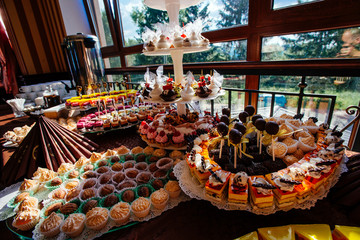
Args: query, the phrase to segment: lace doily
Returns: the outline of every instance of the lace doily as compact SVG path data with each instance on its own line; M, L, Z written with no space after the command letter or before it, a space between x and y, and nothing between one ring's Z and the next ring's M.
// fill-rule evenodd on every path
M135 221L141 222L148 221L162 214L162 212L169 210L179 205L179 203L191 200L191 198L182 192L178 197L174 199L170 198L167 205L164 210L160 210L156 209L152 206L150 210L150 214L144 218L138 218L132 213L129 220L126 224L118 225L113 221L109 217L109 220L107 224L104 228L99 231L90 230L85 227L82 233L77 237L71 239L82 240L89 240L94 238L99 237L107 232L114 227L118 227L123 226ZM33 239L38 240L45 240L45 239L49 240L51 239L64 240L69 238L67 235L61 232L56 236L52 238L47 238L42 235L39 231L39 227L43 220L41 220L35 227L33 231Z
M174 173L178 180L179 180L179 184L184 193L190 197L196 199L209 201L213 205L220 209L229 210L242 210L251 212L256 214L263 215L267 215L272 214L278 211L288 211L294 208L299 209L309 209L315 205L317 201L322 199L326 197L331 188L336 184L341 174L348 171L345 163L348 159L344 155L344 158L341 163L332 176L328 180L329 184L321 189L316 195L312 195L310 199L300 204L296 204L289 207L288 209L284 208L280 209L275 206L271 209L264 210L262 209L256 209L248 204L246 206L234 203L229 203L224 199L220 202L215 201L205 195L205 189L203 185L200 185L196 178L191 175L189 168L185 160L177 164L174 168Z

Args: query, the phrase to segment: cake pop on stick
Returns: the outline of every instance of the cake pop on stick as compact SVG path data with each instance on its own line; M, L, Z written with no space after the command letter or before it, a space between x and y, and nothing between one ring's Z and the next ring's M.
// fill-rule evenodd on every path
M242 133L236 129L232 129L229 133L229 140L233 145L234 143L234 166L235 170L237 166L237 148L239 145L241 141L242 135ZM240 151L241 153L241 150Z
M244 111L248 113L249 117L248 115L247 122L250 118L250 117L254 115L255 111L255 110L254 106L250 105L249 105L245 107Z
M226 115L222 115L220 119L220 122L224 122L227 126L228 125L230 124L230 120L228 116Z
M234 126L234 129L236 129L243 135L241 136L245 135L246 131L246 127L241 123L240 122L236 122ZM240 158L242 158L242 146L241 144L239 145L240 151Z
M230 119L231 114L231 110L228 108L223 108L222 110L222 114L225 115L227 115Z
M275 143L274 139L274 135L276 135L279 131L279 126L276 122L272 121L270 121L266 123L265 128L266 132L272 136L272 157L274 162L275 160L275 155L274 151L275 147L274 143Z
M252 124L255 125L256 120L262 118L262 116L258 114L254 115L252 117ZM259 134L260 136L258 129L256 130L257 140L257 147L259 147Z
M229 129L227 125L223 122L219 122L221 123L217 124L217 130L221 137L220 146L219 158L221 159L222 154L222 150L224 142L224 138L228 133Z
M248 116L249 118L249 114L245 111L239 113L239 118L241 122L245 124L247 121Z
M262 134L265 129L266 121L264 119L260 118L255 121L255 126L259 132L259 154L263 153L262 152L262 140L263 138Z

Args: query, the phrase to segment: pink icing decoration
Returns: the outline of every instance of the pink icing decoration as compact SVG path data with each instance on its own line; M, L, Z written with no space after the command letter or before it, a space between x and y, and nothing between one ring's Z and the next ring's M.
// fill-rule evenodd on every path
M181 132L179 136L173 136L172 139L174 143L180 143L184 141L185 141L184 136L183 132L182 134Z
M159 135L161 134L158 134L155 140L160 143L164 143L168 141L168 138L166 134L162 136Z

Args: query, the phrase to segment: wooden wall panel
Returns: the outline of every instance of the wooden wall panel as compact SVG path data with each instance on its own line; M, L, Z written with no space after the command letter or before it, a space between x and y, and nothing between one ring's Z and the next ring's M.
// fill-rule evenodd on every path
M58 0L0 0L1 11L3 19L19 63L22 74L27 75L41 74L67 71L61 47L61 43L66 35L66 33Z

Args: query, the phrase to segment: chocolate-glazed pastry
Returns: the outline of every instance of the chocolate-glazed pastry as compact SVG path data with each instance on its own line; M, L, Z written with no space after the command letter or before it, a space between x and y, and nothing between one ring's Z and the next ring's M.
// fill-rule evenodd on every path
M159 189L164 187L164 185L163 181L159 179L155 179L152 183L152 187L156 190L160 190Z
M84 172L91 171L94 169L94 166L90 164L87 165L83 168Z
M92 187L96 185L96 180L94 179L90 179L86 181L83 185L83 189L91 188Z
M145 184L149 182L151 178L151 173L147 172L143 172L141 173L137 176L136 180L138 184Z
M143 197L149 197L150 195L150 189L148 187L144 186L143 186L139 188L137 192L138 196Z
M150 156L149 162L157 162L159 159L160 158L156 156L152 156L151 158Z
M111 159L112 164L113 163L121 161L119 160L121 159L117 156L113 156Z
M246 123L247 117L249 117L249 114L245 111L239 113L239 118L241 122Z
M142 154L140 154L139 156L138 154L136 161L139 162L145 162L146 160L146 155Z
M66 201L70 201L70 200L75 198L80 194L80 190L78 189L72 189L69 191L68 192L66 196Z
M93 208L97 207L98 205L98 201L96 200L90 200L84 205L83 210L83 211L85 214Z
M220 122L224 122L227 126L228 125L230 124L230 120L228 116L226 115L222 115L220 119Z
M134 157L133 156L129 154L130 155L126 155L125 157L125 161L129 161L134 160Z
M229 140L234 144L239 144L241 140L242 135L241 131L240 133L237 129L232 129L229 133Z
M250 105L249 105L245 107L244 111L248 113L250 115L248 116L252 116L255 112L255 110L254 106Z
M78 205L74 203L68 203L64 204L64 205L60 207L60 212L66 215L68 215L74 212L78 209Z
M277 134L279 130L279 126L276 122L272 121L270 121L266 123L265 128L266 132L271 135L275 135Z
M256 128L260 131L264 131L265 129L266 121L264 119L260 118L256 120L254 125L255 125Z
M86 172L81 176L84 176L82 177L86 179L93 178L97 178L97 174L96 173L91 171L92 172Z
M154 172L158 170L158 169L155 162L149 165L149 171L153 173Z
M226 136L228 133L229 129L227 125L228 124L223 123L225 122L221 122L217 124L217 129L218 133L222 136Z
M141 171L146 169L147 168L147 164L143 162L137 164L136 163L135 168Z
M118 197L112 194L112 195L107 196L104 201L104 206L107 207L111 207L117 203L119 202L119 201Z
M52 212L54 212L58 211L63 204L62 202L59 202L51 204L45 211L44 214L45 216L49 216Z
M153 176L156 178L164 178L166 176L167 172L168 171L160 170L161 169L157 170L158 171L154 172Z
M133 190L125 190L122 195L122 197L121 195L122 201L126 202L130 202L129 203L133 201L135 199L135 195Z
M99 179L99 183L101 184L105 184L109 182L111 180L112 174L110 172L103 174Z
M71 171L68 175L68 178L75 178L79 176L79 172L76 170Z
M114 189L114 186L112 185L107 184L103 186L102 186L99 191L99 195L102 197L106 196L112 193L113 193Z
M87 189L83 190L82 195L81 193L81 198L82 200L86 200L95 196L95 190L92 188Z
M113 176L113 181L117 183L118 183L122 182L125 178L125 174L121 172L118 173Z
M136 169L130 169L125 172L127 173L125 173L128 178L136 178L137 174L138 176L139 171Z
M101 160L100 162L99 160L98 167L107 166L108 164L109 163L105 160Z
M50 185L53 186L58 186L62 184L62 182L61 178L55 178L51 181Z
M132 162L125 162L123 165L124 169L126 169L134 167L134 163Z
M112 166L112 170L115 171L121 171L123 169L123 165L121 163L117 162Z
M109 171L108 167L104 166L101 167L96 170L97 172L97 173L101 174Z
M241 123L240 122L236 122L234 126L234 129L236 129L243 134L247 133L246 132L246 127Z
M131 181L124 181L126 182L120 183L117 187L117 189L120 190L127 188L131 188L136 187L136 183L135 183Z

